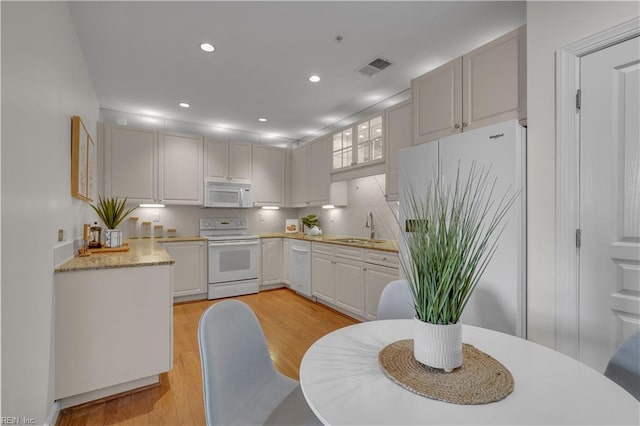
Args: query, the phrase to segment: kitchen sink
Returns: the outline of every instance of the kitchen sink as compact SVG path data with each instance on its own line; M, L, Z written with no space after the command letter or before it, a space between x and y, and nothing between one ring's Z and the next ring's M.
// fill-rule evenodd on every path
M384 240L374 240L363 238L355 238L351 237L353 238L343 238L333 239L329 241L336 242L348 243L363 244L377 244L387 242Z

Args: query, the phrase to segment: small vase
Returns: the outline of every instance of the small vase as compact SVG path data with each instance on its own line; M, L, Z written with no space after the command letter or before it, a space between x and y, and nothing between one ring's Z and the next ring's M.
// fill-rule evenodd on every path
M122 231L115 229L104 229L104 243L105 247L113 248L117 248L122 246Z
M461 323L452 324L446 325L427 323L414 318L414 356L417 361L427 366L440 369L444 369L445 372L451 372L456 368L462 365L463 358L462 353L462 332Z

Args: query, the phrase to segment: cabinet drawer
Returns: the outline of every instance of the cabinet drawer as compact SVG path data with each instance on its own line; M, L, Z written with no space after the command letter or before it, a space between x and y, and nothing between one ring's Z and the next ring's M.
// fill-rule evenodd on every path
M349 259L358 260L363 260L363 250L359 248L348 247L342 246L335 246L335 256Z
M397 254L395 253L388 252L376 250L366 250L365 255L365 262L395 268L399 268L399 259Z
M314 253L318 253L330 255L332 256L334 253L334 249L335 245L327 244L323 243L313 242L312 245L312 252Z

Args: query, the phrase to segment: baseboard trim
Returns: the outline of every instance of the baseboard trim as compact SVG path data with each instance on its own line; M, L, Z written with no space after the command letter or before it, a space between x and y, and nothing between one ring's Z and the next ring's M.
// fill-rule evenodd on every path
M128 393L134 393L159 384L159 375L154 375L145 378L136 380L89 392L60 399L56 402L60 403L60 408L65 409L83 404L98 402L120 397Z
M54 401L51 406L47 417L43 426L55 426L56 423L59 415L61 407L60 408L60 403L56 401Z

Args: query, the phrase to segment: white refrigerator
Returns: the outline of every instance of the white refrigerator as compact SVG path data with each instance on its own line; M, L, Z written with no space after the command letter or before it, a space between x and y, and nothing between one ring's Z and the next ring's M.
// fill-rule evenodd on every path
M406 211L406 194L409 188L415 193L424 194L435 172L447 181L455 180L459 161L463 171L467 171L474 160L478 166L491 167L490 178L497 178L493 198L496 204L506 191L520 191L518 197L506 216L506 226L499 240L497 250L470 299L462 317L462 323L483 327L526 338L526 130L514 120L440 139L401 150L399 154L400 169L400 202L399 217L401 233L405 232ZM405 259L406 253L405 237L403 233L400 237L400 256Z

